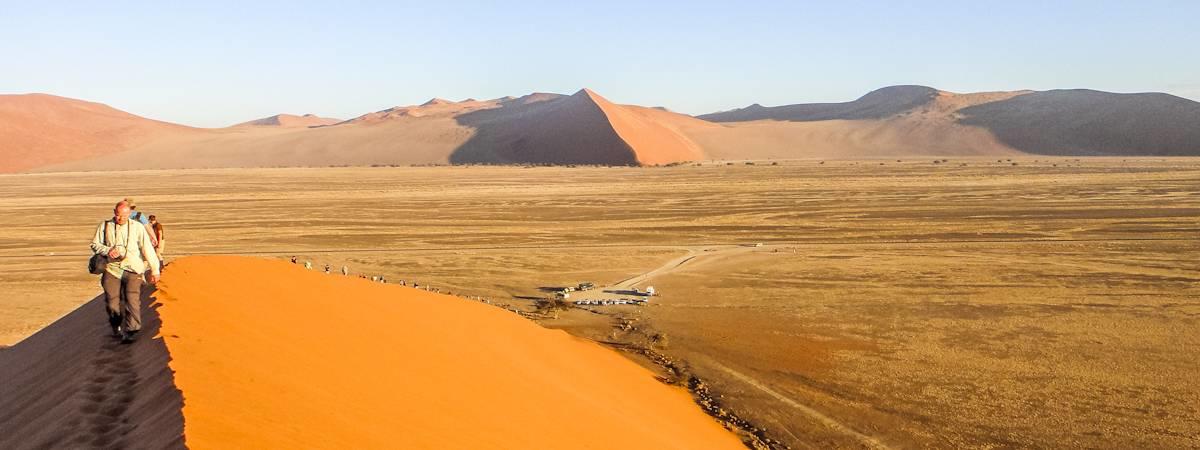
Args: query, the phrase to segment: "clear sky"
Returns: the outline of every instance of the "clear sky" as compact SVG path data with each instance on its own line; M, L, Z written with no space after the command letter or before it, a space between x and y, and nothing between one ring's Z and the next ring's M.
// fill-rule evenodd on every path
M281 112L308 113L345 118L393 106L420 103L432 97L484 99L540 91L571 93L586 86L615 102L667 107L680 112L699 114L759 103L766 105L851 100L872 89L894 84L920 84L957 92L990 90L1088 88L1119 92L1159 91L1200 100L1200 1L947 1L943 2L659 1L511 1L477 2L242 1L238 2L16 1L0 1L0 93L42 92L100 102L147 117L198 126L223 126Z

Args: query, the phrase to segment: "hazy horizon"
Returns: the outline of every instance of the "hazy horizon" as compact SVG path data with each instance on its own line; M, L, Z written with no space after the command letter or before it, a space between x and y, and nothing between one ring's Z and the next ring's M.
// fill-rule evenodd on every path
M665 106L682 113L701 114L750 105L848 101L880 86L918 84L956 92L1085 88L1116 92L1162 92L1200 101L1200 62L1184 54L1200 35L1187 19L1200 13L1200 4L1175 2L1132 5L1104 2L1069 2L1046 6L1026 1L986 7L938 1L912 5L798 5L781 2L754 2L735 9L713 2L689 3L572 5L532 2L504 6L477 4L462 6L371 4L332 8L313 2L242 5L223 3L189 6L142 3L113 6L72 2L52 5L10 5L0 21L0 48L17 69L0 73L0 94L39 92L99 102L146 117L194 126L219 127L281 113L347 118L397 105L418 104L432 97L484 99L539 91L569 94L585 86L618 103Z

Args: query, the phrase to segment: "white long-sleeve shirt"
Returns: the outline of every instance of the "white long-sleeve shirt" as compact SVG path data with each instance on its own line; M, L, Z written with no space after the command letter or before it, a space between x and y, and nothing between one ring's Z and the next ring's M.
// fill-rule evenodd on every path
M106 254L114 247L121 248L126 258L119 261L110 261L105 270L114 276L121 277L124 271L131 271L141 275L149 268L154 275L160 275L160 262L150 235L145 226L139 222L127 220L125 224L118 224L112 219L103 222L98 226L91 244L92 252L99 254ZM107 223L108 239L105 239L105 229Z

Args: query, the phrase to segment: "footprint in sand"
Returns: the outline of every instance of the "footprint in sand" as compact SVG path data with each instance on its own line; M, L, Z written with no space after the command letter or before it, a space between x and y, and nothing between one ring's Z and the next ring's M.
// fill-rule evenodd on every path
M135 397L133 392L137 389L140 379L135 370L131 358L132 347L115 342L111 342L101 347L91 364L93 374L81 392L82 400L78 410L83 417L80 435L76 436L73 440L76 444L108 448L124 448L123 439L134 427L127 416L128 409Z

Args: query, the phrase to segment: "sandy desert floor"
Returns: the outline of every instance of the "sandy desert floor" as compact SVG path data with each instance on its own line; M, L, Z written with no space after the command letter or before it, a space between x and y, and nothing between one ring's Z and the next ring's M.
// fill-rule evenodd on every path
M657 287L662 294L647 306L573 307L546 315L543 324L614 345L653 349L711 390L721 407L794 447L1200 447L1200 357L1200 159L1020 158L931 161L783 161L652 168L479 167L248 169L0 176L0 209L8 218L0 242L0 343L9 346L97 295L97 282L84 271L87 241L116 199L129 194L167 226L168 255L233 253L289 258L400 280L532 312L549 287L592 281L606 288ZM125 186L96 192L105 181Z

